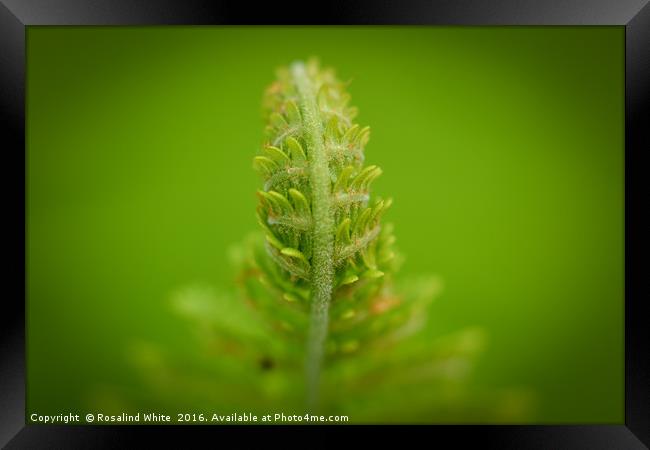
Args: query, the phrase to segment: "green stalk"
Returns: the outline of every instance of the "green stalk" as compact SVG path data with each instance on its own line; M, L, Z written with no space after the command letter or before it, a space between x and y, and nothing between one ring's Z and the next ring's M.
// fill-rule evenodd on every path
M382 228L380 221L391 200L371 199L370 185L382 172L376 165L364 165L364 148L369 138L369 127L353 123L358 110L349 104L350 97L332 69L322 69L313 59L307 63L297 62L278 71L278 78L266 90L263 102L266 124L262 153L254 157L253 165L264 181L263 190L258 190L257 218L264 234L263 249L253 267L260 289L251 294L252 299L260 298L260 308L287 332L305 341L304 363L307 406L310 411L319 410L319 394L326 347L331 332L335 332L327 358L354 352L361 342L349 329L341 336L337 325L356 314L354 304L366 304L368 298L378 294L384 284L384 275L392 272L395 264L391 247L394 239L389 228ZM344 295L348 301L343 304L336 301L336 295ZM261 302L267 294L269 302L266 309Z
M312 296L306 363L307 393L308 408L312 410L317 409L320 375L328 326L328 314L333 288L334 220L331 205L331 186L328 160L323 141L323 128L320 118L320 113L316 99L316 91L307 74L304 64L297 62L290 67L299 95L299 106L303 119L303 135L308 147L309 177L312 191L313 243L313 250L311 274Z

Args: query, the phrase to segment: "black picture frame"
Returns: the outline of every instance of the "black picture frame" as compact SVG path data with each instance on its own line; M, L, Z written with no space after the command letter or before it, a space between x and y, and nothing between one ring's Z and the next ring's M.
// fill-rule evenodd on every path
M210 433L222 433L225 427L98 426L60 426L26 425L25 416L25 56L26 27L32 25L193 25L281 24L482 25L617 25L625 27L625 409L625 423L609 425L443 426L418 427L418 432L431 435L423 438L433 444L451 439L457 445L468 444L507 449L553 449L568 448L601 449L635 449L650 446L650 333L646 324L648 295L647 275L641 263L647 253L642 237L650 230L644 211L643 186L647 184L641 157L645 151L650 150L650 117L648 113L650 86L650 7L647 0L556 0L552 1L524 0L419 0L346 2L342 0L291 7L276 3L210 2L206 0L0 0L0 116L2 129L4 214L7 231L4 235L6 273L11 289L6 289L0 316L0 444L12 448L97 448L130 447L138 439L183 443L182 447L188 446L187 434L199 435L196 441ZM414 429L401 427L372 427L375 435L410 436ZM245 440L283 427L246 427L241 434ZM323 440L339 441L339 428L328 427L326 433L319 432ZM303 430L314 427L293 427Z

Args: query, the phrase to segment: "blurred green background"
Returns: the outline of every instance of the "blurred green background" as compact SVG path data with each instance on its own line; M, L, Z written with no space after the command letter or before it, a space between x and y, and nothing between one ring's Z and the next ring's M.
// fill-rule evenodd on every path
M396 199L388 218L395 223L399 249L407 257L403 273L438 273L446 285L427 330L433 336L468 326L483 327L490 341L472 381L479 386L514 386L530 389L537 397L536 423L623 422L623 288L624 28L620 27L358 27L354 28L142 27L29 27L27 34L27 411L52 414L86 410L97 385L139 386L124 352L133 340L152 340L179 351L196 343L168 309L169 293L188 283L201 282L229 289L233 282L227 255L228 247L256 228L254 191L260 183L250 165L262 139L260 99L277 66L314 55L351 83L352 102L360 109L359 123L373 127L366 158L385 170L374 191Z

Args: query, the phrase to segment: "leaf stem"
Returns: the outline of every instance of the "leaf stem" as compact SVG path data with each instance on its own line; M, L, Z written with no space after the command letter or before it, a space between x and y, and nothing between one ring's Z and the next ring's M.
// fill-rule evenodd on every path
M313 233L313 249L311 267L312 296L306 361L307 395L307 406L313 412L318 406L320 375L328 326L328 312L333 286L334 218L332 212L332 200L328 158L323 139L323 129L316 97L316 88L309 77L304 64L296 61L291 67L291 72L298 91L300 108L303 120L303 135L307 145L307 152L312 199Z

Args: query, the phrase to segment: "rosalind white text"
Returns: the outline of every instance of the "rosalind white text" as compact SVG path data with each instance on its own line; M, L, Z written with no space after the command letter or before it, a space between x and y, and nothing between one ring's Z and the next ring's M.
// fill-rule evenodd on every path
M95 417L97 422L122 423L155 422L153 423L167 422L171 422L171 416L163 414L153 413L144 413L130 414L122 413L118 415L108 415L100 413L97 413ZM87 420L91 418L88 416Z

